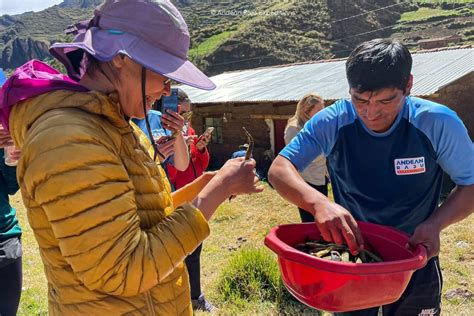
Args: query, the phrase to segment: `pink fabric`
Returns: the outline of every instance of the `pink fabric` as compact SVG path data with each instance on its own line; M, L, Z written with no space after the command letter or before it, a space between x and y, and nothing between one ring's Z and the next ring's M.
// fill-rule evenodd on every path
M13 74L4 84L0 90L0 117L3 125L8 131L9 127L9 116L11 108L17 103L47 92L55 90L70 90L84 92L89 91L67 76L59 72L45 63L37 60L32 60L17 68Z

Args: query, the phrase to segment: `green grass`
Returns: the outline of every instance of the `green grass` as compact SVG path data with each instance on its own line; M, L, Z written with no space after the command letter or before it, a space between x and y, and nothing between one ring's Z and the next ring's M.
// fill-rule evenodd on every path
M247 302L270 301L277 301L281 292L279 271L276 263L272 255L264 249L260 248L245 248L234 255L223 269L217 283L217 289L223 301L244 306Z
M460 13L456 10L446 10L439 8L430 8L422 7L415 11L404 12L401 16L399 22L411 22L420 21L435 17L452 17L459 16Z
M195 57L199 56L208 55L214 51L219 45L227 39L231 37L234 32L232 31L226 31L219 34L210 37L196 47L189 50L188 55L191 57Z
M201 259L202 271L202 286L207 298L219 308L217 315L319 315L319 312L306 307L292 299L283 300L284 304L269 300L249 301L242 305L222 298L222 293L219 289L219 281L224 270L242 249L260 249L274 259L274 266L277 258L263 245L263 238L273 226L284 223L299 222L299 217L296 207L283 200L274 190L266 186L265 191L258 195L240 196L229 202L222 203L210 224L212 235L205 241ZM450 227L442 232L442 242L440 260L444 278L443 293L458 288L467 289L474 293L474 236L471 231L474 224L474 215ZM47 287L40 256L32 232L27 223L25 210L21 202L19 193L12 200L18 211L18 216L23 229L24 265L24 288L20 306L19 315L47 315ZM474 299L456 298L448 300L443 297L443 315L471 315L474 308ZM209 315L204 313L197 313L201 316Z
M421 4L425 3L434 4L461 4L465 3L467 4L472 3L472 0L412 0L412 2Z

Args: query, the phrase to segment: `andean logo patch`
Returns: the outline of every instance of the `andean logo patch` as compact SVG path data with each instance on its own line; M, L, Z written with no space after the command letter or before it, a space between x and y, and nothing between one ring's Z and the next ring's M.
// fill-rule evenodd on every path
M425 159L424 157L417 157L415 158L407 158L395 159L394 162L395 171L397 175L409 175L422 173L426 172Z

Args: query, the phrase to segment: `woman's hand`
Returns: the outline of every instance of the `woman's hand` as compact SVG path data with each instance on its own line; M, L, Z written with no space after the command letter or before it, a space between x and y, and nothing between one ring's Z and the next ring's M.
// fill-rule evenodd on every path
M173 154L175 150L175 146L176 138L174 138L170 136L162 136L156 140L156 145L159 152L158 155L160 162L163 163L167 159Z
M183 136L187 146L190 146L193 142L194 144L195 138L196 140L198 136L196 135L190 135L186 136Z
M12 160L18 161L20 158L21 154L21 150L18 150L15 146L14 149L10 152L10 156Z
M256 164L254 160L246 160L242 157L228 160L224 165L212 178L209 182L199 194L193 202L194 205L201 210L206 219L210 219L219 205L231 195L237 195L255 193L263 191L263 185L258 185L259 179L255 173L255 168Z
M205 133L200 136L198 141L196 144L197 149L202 152L203 152L205 148L208 144L210 140L211 136L212 135L208 134Z
M167 109L167 113L163 113L161 117L161 122L163 127L168 130L174 133L175 133L182 130L184 126L186 121L181 115L176 112Z
M238 158L231 159L226 162L222 168L218 171L213 180L221 181L222 185L224 185L228 191L228 195L224 198L227 198L231 195L237 195L255 193L263 191L263 186L258 184L260 180L256 174L255 170L256 164L255 159L245 160L243 156ZM212 179L210 183L212 183Z
M0 124L0 148L5 148L3 147L11 146L14 144L11 137L10 133L5 129L4 128L2 124Z

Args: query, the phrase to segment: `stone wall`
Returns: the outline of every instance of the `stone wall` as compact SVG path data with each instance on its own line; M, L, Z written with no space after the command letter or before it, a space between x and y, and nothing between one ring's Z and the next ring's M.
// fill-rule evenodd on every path
M474 80L474 72L472 72L464 76L441 89L435 94L425 98L433 101L446 105L456 112L463 122L467 129L471 139L474 140L474 106L473 102ZM451 180L448 175L444 174L443 181L442 196L445 197L455 185Z
M474 137L474 72L471 72L441 89L434 95L427 97L427 99L446 105L456 112L463 121L467 129L472 141Z

